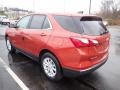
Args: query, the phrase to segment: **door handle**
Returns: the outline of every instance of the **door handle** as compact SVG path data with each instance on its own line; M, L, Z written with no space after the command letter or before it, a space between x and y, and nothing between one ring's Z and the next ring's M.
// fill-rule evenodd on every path
M46 34L45 33L41 33L40 36L46 36Z
M24 36L23 38L22 36L22 40L25 40Z

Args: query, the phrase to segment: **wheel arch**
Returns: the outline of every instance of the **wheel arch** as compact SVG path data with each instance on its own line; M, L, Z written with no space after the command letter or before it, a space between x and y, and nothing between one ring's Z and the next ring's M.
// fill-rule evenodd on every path
M40 51L39 56L39 62L40 62L42 55L48 52L48 53L52 53L50 54L54 55L58 62L61 68L62 68L61 64L57 56L51 51L47 49L44 49Z

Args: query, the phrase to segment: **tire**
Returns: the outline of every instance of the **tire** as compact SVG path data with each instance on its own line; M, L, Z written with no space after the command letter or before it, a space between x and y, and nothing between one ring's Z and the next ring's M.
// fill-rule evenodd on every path
M53 54L49 53L46 53L42 55L41 60L41 66L43 71L47 78L53 81L58 81L62 79L63 75L62 74L60 65L57 59Z
M10 41L9 37L6 37L6 46L9 52L11 53L15 53L16 51L16 50L12 45Z

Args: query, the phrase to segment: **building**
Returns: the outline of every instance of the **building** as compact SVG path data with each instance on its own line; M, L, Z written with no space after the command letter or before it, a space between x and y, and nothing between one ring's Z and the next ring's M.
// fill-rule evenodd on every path
M5 13L3 14L5 14L9 17L7 18L13 19L17 19L27 14L32 13L32 11L25 10L23 9L15 8L1 7L0 6L0 11L3 12Z
M8 18L15 19L17 19L21 17L30 13L32 13L32 11L24 10L25 9L13 8L9 8L5 10L5 14L9 15L8 16Z

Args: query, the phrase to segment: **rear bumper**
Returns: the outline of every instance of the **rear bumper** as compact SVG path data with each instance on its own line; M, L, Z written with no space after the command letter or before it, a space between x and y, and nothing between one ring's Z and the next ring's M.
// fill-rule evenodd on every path
M92 72L100 67L104 64L105 64L108 58L99 63L93 66L83 70L77 71L64 68L63 67L63 72L64 76L69 77L75 77L87 74Z

